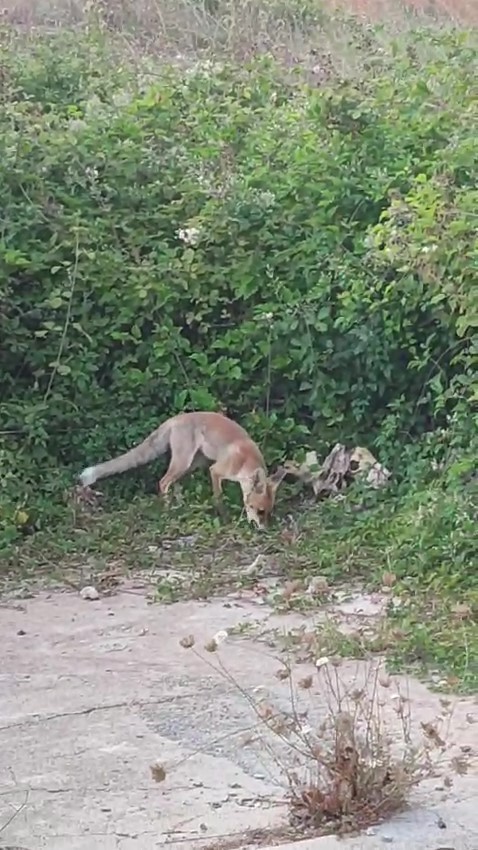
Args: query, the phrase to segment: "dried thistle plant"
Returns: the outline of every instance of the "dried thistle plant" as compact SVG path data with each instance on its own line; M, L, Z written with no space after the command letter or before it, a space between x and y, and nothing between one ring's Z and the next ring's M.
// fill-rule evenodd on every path
M296 753L301 753L300 766L288 771L290 818L292 824L306 830L330 830L343 832L372 825L402 809L407 802L412 788L434 773L436 765L446 746L442 729L449 718L449 710L444 710L438 721L422 724L422 737L419 741L412 733L411 701L401 693L398 685L382 673L379 666L371 666L361 686L351 688L340 675L341 661L322 658L317 666L317 685L326 704L326 716L318 725L297 723L289 740ZM396 720L392 733L385 718L386 707Z
M451 715L451 701L441 699L439 716L435 720L413 725L410 699L401 690L399 682L384 672L381 663L362 664L363 677L350 683L342 674L342 659L323 656L317 659L314 674L303 675L294 683L294 669L284 661L273 678L290 686L291 711L277 706L264 685L249 691L237 682L224 663L218 650L225 633L219 633L204 647L208 655L214 645L214 659L203 656L192 646L191 637L180 642L241 692L255 713L256 721L246 742L259 744L280 770L286 782L290 825L302 833L346 832L368 827L403 809L407 803L412 789L426 778L433 776L447 749L447 729ZM451 769L458 773L466 772L466 759L450 761ZM274 748L274 741L283 747L280 757ZM310 706L304 710L302 702L306 697ZM444 781L448 788L453 780L448 776Z

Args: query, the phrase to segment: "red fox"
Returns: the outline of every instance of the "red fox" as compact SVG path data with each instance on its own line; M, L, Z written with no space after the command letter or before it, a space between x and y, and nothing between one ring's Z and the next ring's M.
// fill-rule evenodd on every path
M144 465L169 451L171 455L169 467L159 483L159 492L166 497L171 486L199 466L208 464L215 503L221 509L222 481L226 480L238 482L242 490L244 506L248 520L261 529L266 526L274 505L277 488L287 473L283 467L279 467L273 476L268 477L264 460L259 448L244 429L239 424L219 413L213 412L189 412L176 415L164 422L140 444L114 459L85 468L79 479L84 488L93 485L97 480Z

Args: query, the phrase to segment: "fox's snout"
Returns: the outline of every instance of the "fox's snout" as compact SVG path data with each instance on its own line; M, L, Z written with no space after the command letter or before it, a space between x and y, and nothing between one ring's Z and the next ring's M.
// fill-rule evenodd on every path
M250 494L249 498L245 500L245 509L248 521L252 523L260 530L266 530L273 508L273 498L270 498L267 492L259 498L256 493Z
M254 524L258 530L264 530L267 528L269 517L267 514L252 509L246 510L248 520Z

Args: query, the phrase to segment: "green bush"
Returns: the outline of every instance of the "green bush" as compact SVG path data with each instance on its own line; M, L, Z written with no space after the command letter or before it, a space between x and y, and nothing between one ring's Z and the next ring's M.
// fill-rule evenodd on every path
M428 65L418 65L411 50L384 62L364 79L312 90L288 79L269 61L239 68L205 63L187 70L133 71L113 63L100 39L51 35L30 45L25 54L14 39L4 50L0 118L0 180L2 227L0 241L1 485L0 505L8 541L33 510L39 523L62 511L61 490L84 464L125 449L175 410L222 407L248 425L273 461L298 445L309 428L325 443L337 439L383 440L385 454L460 410L465 417L476 394L477 312L476 182L478 98L477 51L471 42L454 34L438 39L416 35L417 49L428 48Z

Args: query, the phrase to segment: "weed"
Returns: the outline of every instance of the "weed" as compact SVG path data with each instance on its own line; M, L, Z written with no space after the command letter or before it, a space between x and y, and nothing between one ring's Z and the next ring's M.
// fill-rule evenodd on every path
M235 681L223 659L224 644L229 640L227 633L221 632L205 644L202 651L196 647L194 636L186 636L180 642L183 647L237 688L248 702L257 720L256 730L249 736L275 763L287 788L286 798L290 824L300 836L333 832L344 833L368 827L402 810L408 802L412 789L434 774L441 761L453 764L447 738L452 703L442 700L439 716L432 721L422 721L419 732L413 720L413 709L408 692L404 693L401 684L387 675L379 663L366 664L352 677L344 670L340 658L316 658L314 672L298 677L293 665L285 664L277 671L277 678L290 683L290 701L288 709L266 697L252 695ZM160 775L163 782L168 771L161 765Z

